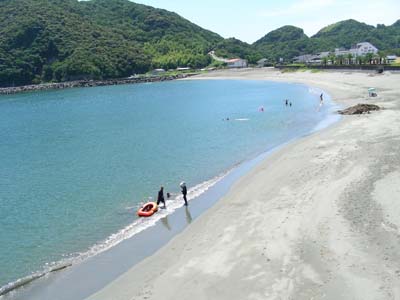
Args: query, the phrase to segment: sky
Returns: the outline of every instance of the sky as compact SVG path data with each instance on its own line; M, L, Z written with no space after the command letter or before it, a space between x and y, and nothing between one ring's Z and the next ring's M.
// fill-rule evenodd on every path
M281 0L277 1L263 0L179 0L134 0L134 2L174 11L183 17L204 28L219 34L225 38L234 37L246 42L252 43L271 31L285 25L292 25L302 28L308 36L315 34L323 27L341 20L352 19L372 25L380 24L391 25L400 18L400 0Z

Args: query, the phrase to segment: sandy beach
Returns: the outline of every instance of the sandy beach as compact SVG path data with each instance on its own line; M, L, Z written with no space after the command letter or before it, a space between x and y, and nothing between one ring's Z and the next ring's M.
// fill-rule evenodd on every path
M400 299L400 74L386 72L381 74L354 72L305 72L283 73L272 69L220 71L196 76L194 80L207 79L236 79L269 80L301 83L320 88L330 94L335 102L345 107L360 103L377 104L385 109L369 114L343 117L341 121L326 129L292 143L275 152L237 182L223 198L155 254L135 266L97 293L88 298L89 300L168 299L387 299ZM368 87L377 88L378 97L368 98Z

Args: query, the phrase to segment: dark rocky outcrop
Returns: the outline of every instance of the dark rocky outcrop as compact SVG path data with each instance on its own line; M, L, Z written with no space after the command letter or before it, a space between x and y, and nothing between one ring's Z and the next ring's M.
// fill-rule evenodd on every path
M370 113L370 111L380 110L380 107L376 105L372 104L357 104L357 105L347 108L343 110L339 110L338 113L344 115L353 115L357 114Z

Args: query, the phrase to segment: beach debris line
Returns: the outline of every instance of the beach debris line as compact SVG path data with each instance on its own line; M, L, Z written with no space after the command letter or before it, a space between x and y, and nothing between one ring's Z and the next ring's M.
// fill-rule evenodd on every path
M344 115L353 115L357 114L370 113L370 111L376 111L381 109L378 105L370 104L357 104L357 105L347 108L343 110L338 110L338 113Z

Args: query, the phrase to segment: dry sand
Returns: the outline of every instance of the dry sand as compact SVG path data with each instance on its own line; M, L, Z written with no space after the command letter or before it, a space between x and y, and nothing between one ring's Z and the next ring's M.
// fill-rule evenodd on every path
M228 194L158 252L137 265L93 296L89 300L152 299L331 299L400 299L400 74L380 74L329 72L312 73L308 72L282 73L273 70L261 69L217 72L199 76L196 78L216 78L262 79L304 83L324 89L339 103L346 107L361 102L378 104L386 109L361 116L346 116L338 123L329 128L293 143L274 153L232 187ZM367 87L377 87L378 98L367 98Z

